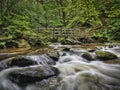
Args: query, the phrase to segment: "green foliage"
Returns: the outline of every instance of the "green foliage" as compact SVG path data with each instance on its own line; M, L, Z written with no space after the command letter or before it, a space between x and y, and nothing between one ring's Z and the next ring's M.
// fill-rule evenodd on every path
M111 20L110 20L109 24L107 28L105 28L106 32L106 33L108 36L109 39L110 37L110 40L120 40L120 18L116 18Z
M6 44L5 46L6 42L2 41L4 42L0 42L0 48L6 48Z
M88 24L95 27L98 26L104 25L104 21L109 17L119 17L120 15L120 0L82 0L5 0L0 2L1 10L0 19L0 23L6 24L5 18L11 16L11 12L12 13L19 15L26 16L29 18L30 27L35 28L38 26L47 27L57 27L61 26L62 28L65 24L68 27L73 27L77 25L81 25Z
M50 31L46 30L42 30L44 31L40 31L42 32L38 34L39 38L39 39L42 43L43 44L45 45L49 44L50 39L50 35L47 33Z
M29 42L31 46L35 46L46 45L49 43L50 39L49 35L46 35L47 32L43 31L45 32L42 32L38 34L32 33L30 37L29 35L28 42Z
M96 9L94 5L95 0L73 0L73 2L68 5L65 10L68 16L69 22L68 20L69 24L68 22L68 27L71 27L78 24L82 24L86 23L92 26L96 26L101 24L101 23L98 16L99 16L99 13Z
M60 42L64 40L64 38L60 37L62 38L58 38L58 42Z
M7 37L10 37L10 42L14 43L14 40L21 39L25 39L29 42L31 43L32 42L38 44L46 44L50 41L49 36L50 35L46 35L46 31L44 29L44 32L38 34L37 32L36 34L36 28L39 27L65 27L69 27L67 28L78 26L87 27L85 26L97 27L101 27L103 28L102 32L96 34L98 35L95 35L101 38L106 39L109 41L118 40L120 37L120 22L120 0L0 0L0 35ZM6 47L6 42L1 42L2 47ZM63 39L61 38L57 41L61 41Z
M26 35L30 34L31 30L29 27L29 22L27 21L27 17L26 16L16 15L18 14L13 14L11 18L11 15L10 17L6 17L7 23L8 21L8 25L5 29L4 27L4 35L7 36L12 36L12 38L16 39L20 38L24 38Z
M120 40L120 18L113 18L115 19L111 19L106 27L105 26L103 30L102 31L102 32L97 33L96 36L102 38L106 38L108 42L109 41L110 42Z

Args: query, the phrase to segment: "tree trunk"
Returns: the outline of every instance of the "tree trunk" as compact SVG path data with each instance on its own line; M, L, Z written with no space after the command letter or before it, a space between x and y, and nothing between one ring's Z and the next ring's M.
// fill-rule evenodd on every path
M61 8L62 16L64 26L66 26L66 15L64 9L63 0L60 0L60 4Z

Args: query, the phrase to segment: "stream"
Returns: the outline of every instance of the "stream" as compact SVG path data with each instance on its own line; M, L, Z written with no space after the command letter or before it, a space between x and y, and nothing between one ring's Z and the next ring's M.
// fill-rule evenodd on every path
M41 49L31 50L33 51L30 50L24 54L15 55L11 57L8 60L8 57L1 60L0 63L0 90L120 90L120 45L108 45L108 44L100 46L95 46L89 47L77 45L66 45L56 44L52 44L47 48L45 48L41 54L42 50ZM100 56L101 53L105 54L105 56ZM48 50L50 52L45 52ZM5 53L1 53L1 55L3 54Z

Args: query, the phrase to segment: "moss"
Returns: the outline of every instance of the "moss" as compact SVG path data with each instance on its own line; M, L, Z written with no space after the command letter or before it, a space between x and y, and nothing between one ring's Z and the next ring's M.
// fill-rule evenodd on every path
M117 59L117 56L114 54L110 52L104 51L98 51L94 52L96 53L96 58L100 60L108 60Z

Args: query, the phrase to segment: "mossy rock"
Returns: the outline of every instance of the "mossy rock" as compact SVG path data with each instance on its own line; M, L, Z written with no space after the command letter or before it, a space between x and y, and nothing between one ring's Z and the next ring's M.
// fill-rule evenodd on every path
M86 52L86 53L83 54L82 57L90 61L93 60L94 60L90 54Z
M30 47L29 43L25 40L23 39L19 39L21 40L16 41L18 49L19 48L23 48Z
M96 59L103 60L108 60L117 59L118 57L114 54L110 52L104 51L98 51L94 52L96 53Z

